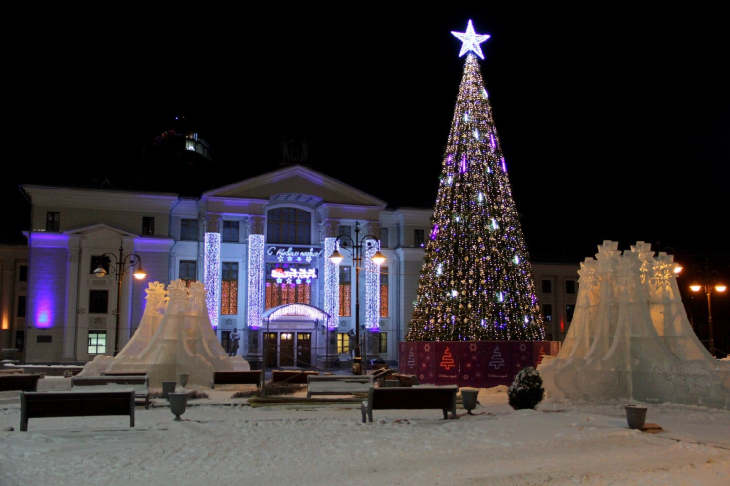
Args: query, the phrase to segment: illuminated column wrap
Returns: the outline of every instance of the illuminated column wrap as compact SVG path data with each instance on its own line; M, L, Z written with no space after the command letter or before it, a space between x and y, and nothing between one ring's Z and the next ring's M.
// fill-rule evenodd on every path
M377 245L366 245L364 252L365 286L365 327L369 330L374 332L379 331L380 291L380 266L371 260L378 250Z
M255 330L261 326L261 315L264 310L264 268L265 264L264 253L264 236L259 234L253 234L249 236L248 273L248 303L247 307L248 311L248 327Z
M206 291L206 303L212 327L217 328L218 324L219 310L220 267L220 246L221 238L220 233L214 232L205 232L205 239L204 279Z
M324 262L324 311L330 316L328 326L330 330L334 330L338 328L339 320L339 265L332 262L329 258L336 247L336 238L329 237L324 240L325 249L324 253L325 257Z

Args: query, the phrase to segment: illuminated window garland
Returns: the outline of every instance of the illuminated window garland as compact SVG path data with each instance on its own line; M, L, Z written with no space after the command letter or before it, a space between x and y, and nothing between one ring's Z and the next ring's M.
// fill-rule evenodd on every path
M290 304L275 310L266 317L271 321L283 316L304 316L311 319L317 319L323 322L327 320L327 315L315 307L307 305L294 304Z
M253 234L249 235L248 256L248 312L247 316L248 324L249 329L258 329L261 325L261 315L264 310L264 269L265 265L264 250L264 235Z
M214 232L205 232L205 243L204 276L206 292L206 302L208 313L213 328L217 328L219 315L219 295L220 273L220 253L221 237L220 233Z

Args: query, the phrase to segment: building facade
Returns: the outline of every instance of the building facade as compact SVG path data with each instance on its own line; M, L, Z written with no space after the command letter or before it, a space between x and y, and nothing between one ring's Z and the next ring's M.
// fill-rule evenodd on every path
M416 208L386 209L387 203L308 167L293 165L192 197L182 197L173 193L137 192L28 185L20 186L33 207L26 251L3 260L3 317L2 346L13 346L22 337L22 360L35 363L87 362L99 354L113 355L117 339L121 350L139 325L144 308L147 288L154 282L166 284L176 279L203 281L208 291L208 314L223 347L230 350L233 329L242 334L237 352L257 368L265 359L268 366L297 367L345 365L352 359L356 324L359 320L362 357L398 361L398 343L404 340L416 295L432 210ZM570 280L577 295L578 265L534 265L535 281L551 339L560 341L567 330L571 301ZM7 309L23 291L27 307L17 319ZM359 271L352 246L364 241L375 244L365 249ZM337 266L327 258L337 247L345 259ZM387 258L380 267L369 260L377 249ZM145 280L133 279L131 273L141 266L146 273ZM15 283L24 264L27 284ZM93 272L102 265L107 274L100 277ZM6 275L8 266L13 267L13 276Z

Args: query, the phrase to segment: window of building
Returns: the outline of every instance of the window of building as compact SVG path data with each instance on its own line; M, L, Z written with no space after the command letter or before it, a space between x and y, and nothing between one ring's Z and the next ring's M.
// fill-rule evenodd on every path
M197 219L181 219L181 230L180 239L184 241L197 241L198 237L198 223Z
M576 294L576 289L577 285L575 280L566 280L565 282L566 294Z
M28 274L28 266L26 265L20 265L19 268L18 278L20 282L27 282Z
M15 345L14 347L20 351L23 351L24 349L25 335L25 331L16 331L15 341Z
M388 266L380 266L380 296L379 294L380 301L380 317L389 317L388 294L389 296L388 281Z
M388 351L387 333L385 332L380 332L378 333L379 345L379 353L387 353Z
M89 314L104 314L108 313L108 290L90 290L89 297Z
M389 248L389 230L386 226L385 228L381 228L380 233L380 238L381 248Z
M299 283L271 277L272 270L275 268L294 269L307 269L311 268L311 264L273 263L267 263L266 268L266 274L267 278L266 283L265 308L267 309L288 304L298 303L311 304L311 285L303 281Z
M307 245L311 244L311 213L307 211L294 208L279 208L268 211L267 216L267 242L273 244L294 244Z
M575 305L573 304L567 304L565 310L566 308L566 322L570 323L573 319L573 317L575 309Z
M188 287L191 283L197 280L197 261L193 260L181 260L179 264L179 274L178 278L185 281Z
M239 221L228 221L224 220L222 224L222 233L221 237L223 242L239 242Z
M142 235L154 235L155 228L154 227L155 218L153 217L143 217L142 228Z
M338 230L338 237L342 236L345 237L338 241L340 245L345 247L352 244L352 227L349 225L339 225Z
M47 212L46 231L52 231L56 232L60 231L60 212Z
M221 315L228 315L237 314L238 278L238 263L232 262L223 262L221 268L222 268L221 285Z
M102 267L108 274L110 267L110 261L109 257L105 256L92 256L91 259L90 269L90 273L94 273L97 268Z
M542 279L541 281L541 285L542 293L545 294L551 294L552 292L552 280L548 279Z
M553 318L552 314L552 304L542 304L541 309L542 307L542 312L544 320L544 321L548 322L552 322Z
M345 317L351 316L351 266L345 266L339 265L339 315Z
M26 317L26 304L27 300L25 295L20 295L22 296L18 296L16 317Z
M345 354L350 352L350 335L347 333L337 333L337 352L340 354Z
M417 247L424 247L425 245L425 233L423 229L418 229L414 230L414 246Z
M89 330L88 335L88 354L106 354L106 331Z

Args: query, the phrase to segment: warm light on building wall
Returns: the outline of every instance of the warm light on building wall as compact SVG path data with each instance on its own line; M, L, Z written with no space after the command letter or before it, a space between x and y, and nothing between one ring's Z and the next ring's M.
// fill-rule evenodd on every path
M206 232L205 237L204 282L206 290L206 303L212 327L217 328L219 316L219 303L220 271L220 247L221 237L220 233L214 232Z
M248 303L247 324L250 329L257 330L261 325L261 315L264 310L264 270L265 266L264 251L264 235L253 234L249 235L248 270Z

